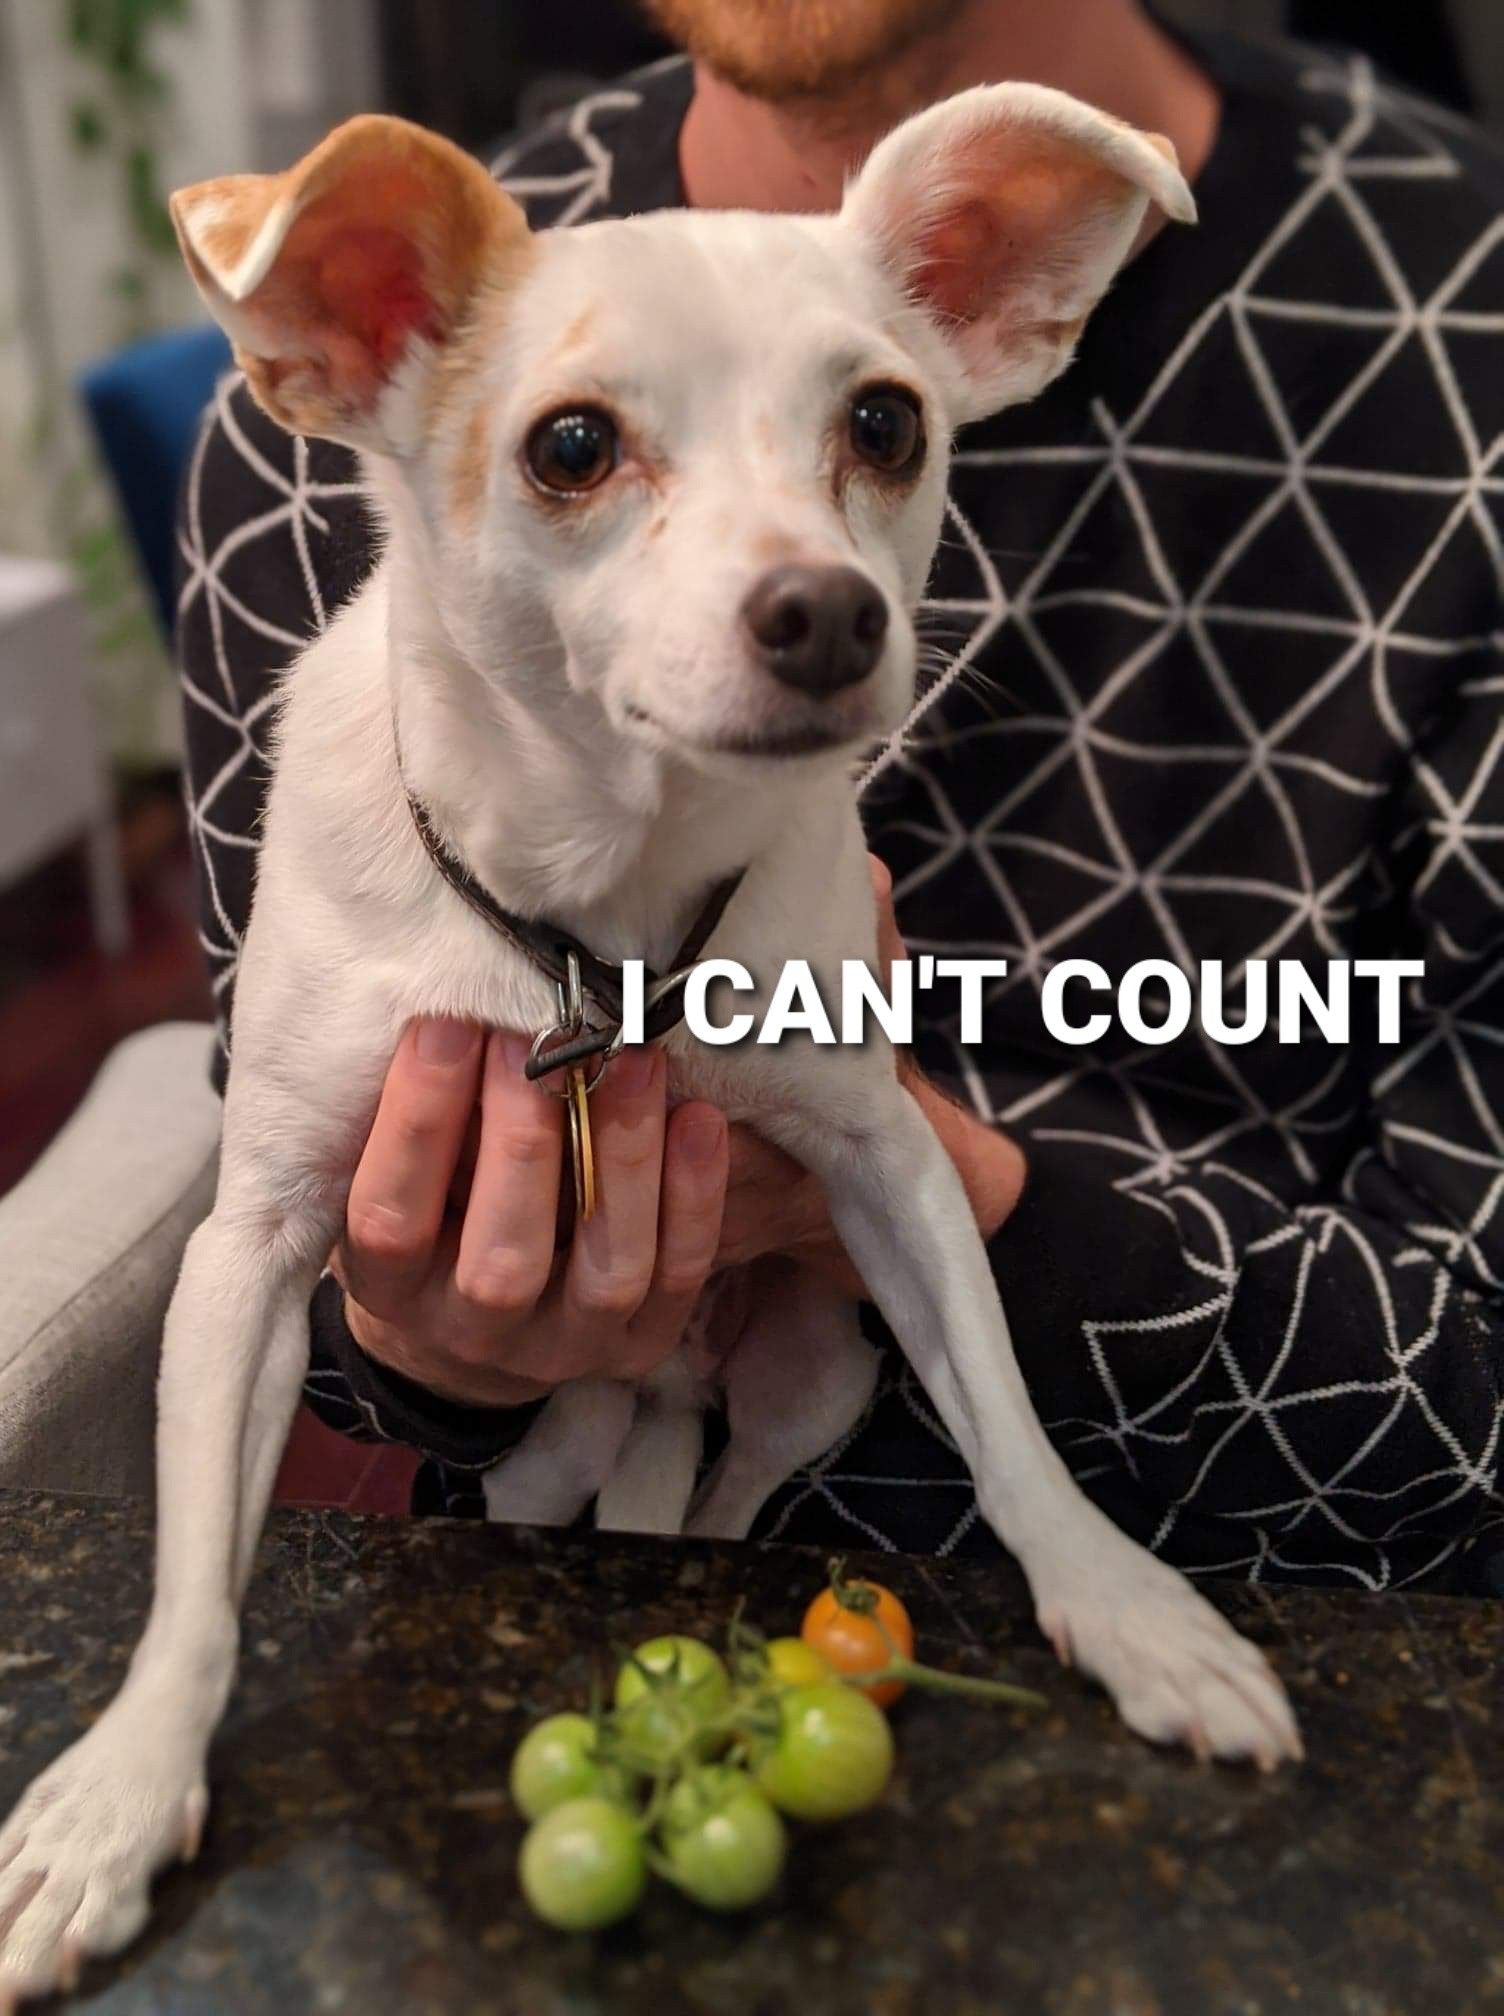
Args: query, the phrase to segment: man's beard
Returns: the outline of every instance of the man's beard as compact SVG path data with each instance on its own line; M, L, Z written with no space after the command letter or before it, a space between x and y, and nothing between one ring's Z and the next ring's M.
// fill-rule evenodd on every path
M968 0L641 0L644 7L668 35L736 88L773 103L815 98L876 79L884 65L949 25L963 10Z

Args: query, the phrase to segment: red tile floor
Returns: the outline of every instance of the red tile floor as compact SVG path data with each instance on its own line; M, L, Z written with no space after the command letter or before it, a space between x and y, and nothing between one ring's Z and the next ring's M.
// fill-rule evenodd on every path
M124 956L108 959L93 946L82 861L71 854L60 856L0 895L0 1194L24 1174L72 1112L106 1055L123 1036L163 1019L207 1019L213 1011L196 934L191 867L179 800L172 780L155 780L130 789L122 818L122 842L131 897L132 940ZM296 1419L278 1480L277 1495L283 1502L391 1513L406 1512L416 1459L405 1450L353 1443L325 1428L304 1408Z

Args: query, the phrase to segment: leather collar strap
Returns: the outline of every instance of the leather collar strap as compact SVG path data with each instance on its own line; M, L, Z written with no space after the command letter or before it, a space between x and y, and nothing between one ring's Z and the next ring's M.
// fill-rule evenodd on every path
M533 1080L606 1053L617 1039L624 1011L622 967L598 957L568 932L546 920L528 919L505 908L450 851L435 829L428 811L410 790L405 793L415 828L431 860L451 889L548 978L561 986L567 985L570 955L575 959L584 993L604 1018L604 1026L592 1026L527 1063L526 1076ZM653 991L666 979L684 981L699 957L746 874L744 868L714 886L672 959L667 977L645 968L644 1040L657 1040L683 1020L683 984L673 985L654 1002Z

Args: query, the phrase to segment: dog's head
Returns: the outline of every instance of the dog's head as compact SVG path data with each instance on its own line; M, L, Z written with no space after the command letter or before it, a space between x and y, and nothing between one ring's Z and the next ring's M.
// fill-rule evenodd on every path
M941 528L949 441L956 425L1033 396L1065 366L1086 317L1133 244L1150 200L1181 219L1194 208L1169 146L1041 86L1005 85L968 91L907 121L874 150L835 217L675 212L532 234L517 206L475 162L436 136L384 116L352 120L286 175L224 178L180 192L172 206L188 265L267 411L288 428L349 443L389 466L445 625L483 676L530 683L534 700L590 695L619 735L705 766L741 765L868 742L900 720L911 699L916 655L912 618Z

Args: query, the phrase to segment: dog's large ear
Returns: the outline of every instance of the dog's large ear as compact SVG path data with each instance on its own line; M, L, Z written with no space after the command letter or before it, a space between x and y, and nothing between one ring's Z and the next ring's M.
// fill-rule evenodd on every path
M209 308L231 337L252 389L266 410L288 429L390 454L408 450L421 424L414 379L461 327L483 289L509 284L526 256L529 229L518 206L469 155L432 133L388 116L352 118L285 174L222 177L180 191L171 199L172 214L186 262Z
M973 419L1035 395L1066 365L1083 322L1128 254L1151 199L1177 221L1195 221L1195 204L1167 139L1145 135L1065 94L1036 84L1004 84L968 90L909 119L878 145L848 189L842 215L943 332L958 366L956 421Z

